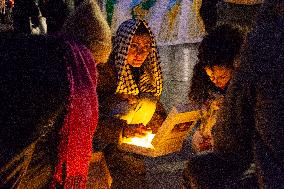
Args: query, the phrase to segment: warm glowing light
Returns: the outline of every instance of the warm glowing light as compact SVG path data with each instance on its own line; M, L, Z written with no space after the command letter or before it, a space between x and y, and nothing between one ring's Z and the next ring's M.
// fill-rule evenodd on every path
M127 121L127 124L138 124L142 123L143 125L147 125L150 120L155 112L156 108L156 103L148 99L143 99L137 106L135 109L130 111L126 114L121 116L120 118Z
M125 143L134 145L143 147L147 148L151 148L154 149L153 145L151 143L155 135L156 134L152 134L152 131L148 131L147 130L146 135L137 137L139 136L129 138L123 137L122 139L122 143Z

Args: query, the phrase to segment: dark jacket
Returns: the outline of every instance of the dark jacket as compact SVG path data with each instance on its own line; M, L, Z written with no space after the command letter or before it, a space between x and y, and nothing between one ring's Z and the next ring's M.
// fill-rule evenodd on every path
M72 188L72 179L79 177L81 186L85 184L87 180L88 167L92 148L92 138L97 124L98 112L98 107L96 89L96 65L89 50L78 42L68 41L64 38L41 36L17 35L12 34L8 35L2 34L0 40L0 73L1 91L0 132L0 187L11 188L13 184L20 188L45 188L52 183L61 182L63 164L68 167L66 174L66 188Z
M51 178L47 169L46 165L51 169L48 165L53 165L56 161L56 147L58 139L57 133L62 123L65 112L65 106L67 102L69 94L69 87L66 69L63 57L64 52L60 40L39 36L31 36L8 34L1 34L0 41L0 81L1 85L0 90L0 126L0 187L10 187L2 184L6 181L8 175L11 174L14 169L8 166L8 170L2 169L18 156L22 157L9 166L19 166L24 165L25 160L29 159L28 154L22 154L29 149L42 152L45 151L44 157L41 152L37 160L30 162L39 168L36 172L40 174L40 170L46 170L45 174L48 178L43 176L40 184L44 184L46 180ZM40 144L34 149L34 144Z
M283 33L284 20L283 16L270 15L263 16L262 19L249 37L247 49L240 68L229 87L227 95L225 99L223 112L221 117L224 117L219 122L214 135L216 150L223 153L229 153L239 157L238 161L239 165L246 167L253 157L257 167L258 178L261 188L284 188L284 129L283 125L284 111L283 103L284 93L284 59L283 55L284 49L284 31Z

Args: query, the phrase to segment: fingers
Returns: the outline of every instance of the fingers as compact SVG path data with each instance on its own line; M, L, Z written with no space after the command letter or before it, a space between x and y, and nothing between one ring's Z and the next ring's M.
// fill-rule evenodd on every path
M142 137L146 135L147 133L151 131L152 130L148 128L142 124L132 124L128 125L125 129L124 127L124 137Z

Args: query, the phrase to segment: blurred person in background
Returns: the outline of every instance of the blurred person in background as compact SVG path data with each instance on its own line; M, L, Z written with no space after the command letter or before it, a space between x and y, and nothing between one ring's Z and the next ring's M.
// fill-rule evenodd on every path
M14 32L18 33L31 34L31 23L33 23L37 25L39 23L35 23L38 21L39 11L37 5L34 0L17 0L14 2L14 6L12 10L13 20L13 24Z
M203 0L200 10L200 14L204 23L206 32L210 32L217 25L228 24L239 27L240 30L245 33L250 32L254 25L257 18L258 18L258 14L262 4L263 4L263 0Z

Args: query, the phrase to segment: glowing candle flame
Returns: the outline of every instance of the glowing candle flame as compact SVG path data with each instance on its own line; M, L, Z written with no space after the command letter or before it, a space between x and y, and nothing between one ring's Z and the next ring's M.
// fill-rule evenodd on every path
M156 134L152 134L152 131L147 131L145 136L128 138L124 137L122 140L122 143L125 143L134 145L144 147L146 148L150 148L154 149L153 145L151 143L155 135Z

